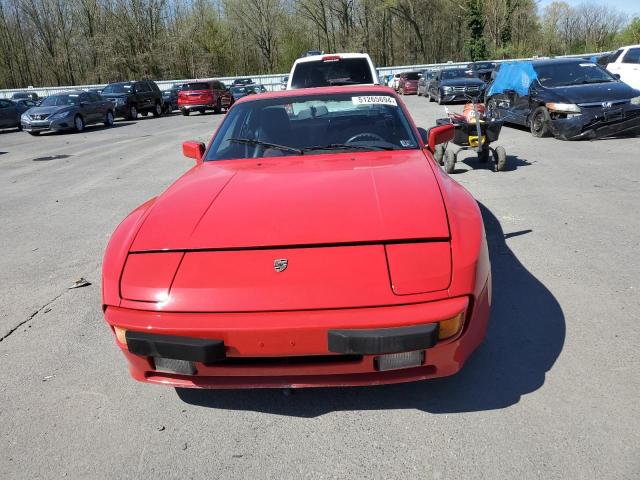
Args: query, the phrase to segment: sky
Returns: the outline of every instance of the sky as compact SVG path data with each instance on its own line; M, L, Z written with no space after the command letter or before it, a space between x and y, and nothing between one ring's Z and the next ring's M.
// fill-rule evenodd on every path
M640 0L589 0L587 1L583 0L562 0L572 6L578 5L582 3L586 3L605 4L611 7L614 7L631 16L635 15L640 16ZM539 0L539 7L541 11L546 5L550 4L554 0Z

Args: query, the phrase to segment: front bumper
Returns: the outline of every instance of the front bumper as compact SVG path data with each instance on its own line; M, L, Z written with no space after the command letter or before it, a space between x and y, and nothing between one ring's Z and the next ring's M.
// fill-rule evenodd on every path
M458 92L448 93L442 92L441 95L442 101L446 102L463 101L468 101L468 97L473 97L478 98L482 96L483 92L482 90L472 90L467 92Z
M21 120L22 129L27 132L65 131L74 128L74 116L69 116L62 119L47 120L31 120L27 122Z
M640 106L636 106L628 104L621 107L609 110L600 109L590 110L583 109L583 113L570 118L552 118L551 125L555 137L564 140L570 140L593 139L626 134L637 132L640 133Z
M204 388L270 388L324 386L344 386L394 383L446 376L456 373L484 337L489 314L489 283L476 300L461 297L419 304L386 307L327 310L245 313L173 313L142 311L108 306L105 311L106 320L113 327L126 328L128 336L136 337L136 332L142 332L142 338L151 341L143 346L117 342L128 361L131 374L136 380L179 387ZM186 358L193 362L194 373L189 376L156 370L154 358L163 347L175 352L175 346L196 339L196 347L184 349ZM377 371L375 361L376 355L406 350L426 350L425 361L419 366L400 370ZM450 317L465 309L467 313L462 332L449 339L437 341L437 322ZM220 359L221 344L224 348L224 358Z

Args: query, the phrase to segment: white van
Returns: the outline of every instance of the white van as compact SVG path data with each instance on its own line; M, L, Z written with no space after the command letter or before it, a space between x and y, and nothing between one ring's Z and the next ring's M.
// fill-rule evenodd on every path
M626 46L621 48L612 54L606 67L609 72L620 75L620 79L635 89L640 90L640 45Z
M309 56L297 59L294 63L290 73L287 85L287 90L328 86L361 85L375 85L379 84L377 72L368 54L354 53L335 53Z

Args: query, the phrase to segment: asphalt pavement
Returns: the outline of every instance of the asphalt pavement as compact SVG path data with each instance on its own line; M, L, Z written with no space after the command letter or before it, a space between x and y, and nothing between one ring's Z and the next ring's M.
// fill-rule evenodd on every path
M494 285L492 315L487 339L458 375L446 379L380 387L299 390L287 395L281 390L192 391L177 393L174 389L137 383L129 378L126 365L100 313L100 274L102 255L110 234L131 209L160 192L193 164L181 155L182 140L208 140L223 115L196 115L118 121L115 128L91 127L81 134L52 134L34 138L23 132L0 131L0 423L0 478L34 478L414 479L640 479L640 326L640 248L637 241L640 230L640 137L581 142L533 138L525 129L505 128L498 143L508 150L508 171L496 173L468 152L461 153L454 178L472 192L482 207L490 248ZM430 127L444 109L416 96L405 98L418 126ZM80 277L92 284L81 288L68 289Z

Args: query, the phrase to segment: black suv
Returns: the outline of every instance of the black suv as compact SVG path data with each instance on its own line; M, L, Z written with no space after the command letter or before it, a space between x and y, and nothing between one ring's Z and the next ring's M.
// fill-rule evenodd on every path
M161 92L155 82L146 80L111 83L105 87L101 93L102 97L112 102L115 106L116 117L123 117L129 120L136 119L139 113L145 116L150 112L157 117L162 115L164 107L163 97Z

